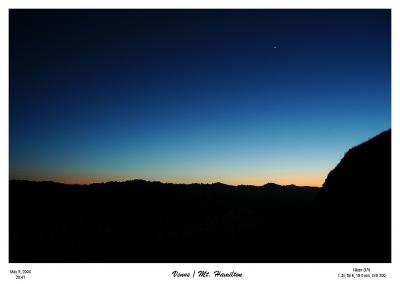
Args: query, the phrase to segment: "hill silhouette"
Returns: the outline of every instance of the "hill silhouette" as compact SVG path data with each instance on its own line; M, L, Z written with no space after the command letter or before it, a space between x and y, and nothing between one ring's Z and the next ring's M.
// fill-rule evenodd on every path
M386 262L390 261L390 130L349 151L335 169L328 175L323 188L285 186L269 183L263 186L231 186L220 183L208 184L175 184L137 180L122 182L111 182L86 185L68 185L60 183L11 180L9 192L10 217L9 228L9 262Z
M309 217L319 189L294 187L288 188L276 185L263 187L249 186L231 186L219 183L211 184L172 184L135 180L124 182L113 182L85 185L68 185L50 182L10 181L10 262L247 262L254 261L258 262L285 261L297 259L296 255L288 256L290 246L281 239L289 239L304 232L304 223ZM288 253L281 254L282 250Z
M322 232L325 238L330 238L335 240L329 247L328 254L338 259L343 259L346 254L345 262L390 262L391 258L391 130L387 130L373 138L349 150L337 166L328 175L324 183L318 199L318 214ZM345 251L352 251L352 255L347 255Z

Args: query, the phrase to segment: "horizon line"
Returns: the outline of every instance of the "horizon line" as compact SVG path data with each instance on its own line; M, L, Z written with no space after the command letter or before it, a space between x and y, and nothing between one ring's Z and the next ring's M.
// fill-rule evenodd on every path
M269 185L275 185L285 187L289 186L302 187L318 188L322 188L322 186L310 185L297 185L292 183L290 184L281 184L273 182L267 182L261 185L247 184L231 184L225 183L218 181L209 183L197 182L186 183L182 182L181 183L173 182L165 182L158 180L149 180L137 178L133 179L119 180L112 180L96 182L82 183L72 183L50 180L38 180L22 179L18 179L12 178L14 179L9 179L9 182L17 181L24 182L49 183L53 183L67 185L74 185L87 186L99 184L116 183L123 183L139 181L151 183L157 183L173 185L212 185L219 184L234 187L246 186L257 187L263 187Z

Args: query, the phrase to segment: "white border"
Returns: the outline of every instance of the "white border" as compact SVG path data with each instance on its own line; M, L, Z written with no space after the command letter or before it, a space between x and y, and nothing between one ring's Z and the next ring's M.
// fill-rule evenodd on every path
M32 275L28 275L27 280L18 280L27 283L72 283L76 282L89 283L171 283L189 281L194 283L215 282L276 283L311 283L358 282L362 283L371 282L400 283L399 256L399 244L395 241L400 239L398 222L399 210L399 179L397 174L399 170L399 155L400 135L398 131L400 98L398 81L399 75L400 30L399 26L400 9L397 1L360 1L354 0L318 1L281 0L277 1L235 0L228 1L180 0L159 1L142 0L138 1L116 0L111 1L81 0L59 1L44 0L34 1L2 1L0 10L1 62L0 130L1 130L0 195L1 204L0 209L0 258L1 262L0 277L0 283L10 283L16 281L14 276L9 274L9 269L32 269ZM393 247L392 264L8 264L8 94L8 8L388 8L392 9L392 129L393 161L392 174L393 178L392 191L392 232ZM211 271L218 270L230 271L234 270L244 274L243 279L217 279L213 278L205 279L196 278L186 279L175 279L171 277L171 272L175 270L183 271L203 270ZM390 277L386 279L337 279L337 273L351 273L353 267L370 267L372 272L385 273Z

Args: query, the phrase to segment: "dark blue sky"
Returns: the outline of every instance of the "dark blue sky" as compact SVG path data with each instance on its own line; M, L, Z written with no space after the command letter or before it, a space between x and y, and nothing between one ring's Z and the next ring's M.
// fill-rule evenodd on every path
M67 182L90 182L139 178L175 182L223 182L233 184L262 184L269 182L321 185L325 177L349 148L391 127L391 103L390 10L106 10L46 10L11 10L10 15L10 177L39 180L53 180Z

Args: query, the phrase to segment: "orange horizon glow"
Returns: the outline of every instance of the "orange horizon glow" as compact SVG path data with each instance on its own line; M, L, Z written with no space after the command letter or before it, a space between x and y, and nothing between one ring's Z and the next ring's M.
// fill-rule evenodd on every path
M138 177L94 177L88 178L84 177L80 178L64 177L52 177L48 176L46 177L40 176L42 177L11 178L9 179L40 181L50 181L68 184L73 184L86 185L96 183L103 183L115 181L116 182L123 182L131 180L140 179L152 182L172 183L179 184L193 184L197 183L210 184L219 182L225 184L233 186L243 185L258 186L262 186L268 183L275 183L281 185L294 185L299 186L322 187L325 178L314 177L304 178L279 178L257 179L226 179L222 178L218 179L208 179L204 180L192 179L178 179L174 178L170 179L161 179L145 177L142 178Z

